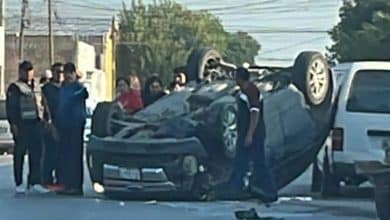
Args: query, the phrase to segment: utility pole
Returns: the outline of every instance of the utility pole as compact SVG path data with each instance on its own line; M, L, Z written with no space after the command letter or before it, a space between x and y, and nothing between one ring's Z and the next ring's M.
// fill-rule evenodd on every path
M27 25L26 25L28 21L27 17L26 17L28 5L28 0L23 0L22 3L21 16L21 20L19 38L19 61L22 61L24 58L24 30Z
M116 43L117 37L117 33L116 26L115 17L112 18L111 29L111 35L110 33L112 48L112 58L111 63L112 61L112 80L111 84L112 92L112 96L114 99L115 94L115 90L116 72L116 48L117 44Z
M49 66L53 64L54 60L54 43L52 27L52 0L48 0L48 21L49 39Z

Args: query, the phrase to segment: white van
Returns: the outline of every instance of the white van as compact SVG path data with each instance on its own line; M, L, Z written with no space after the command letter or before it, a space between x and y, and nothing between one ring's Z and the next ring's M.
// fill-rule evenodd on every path
M383 160L385 156L382 147L387 144L390 144L390 62L355 62L337 65L333 70L333 74L339 86L339 93L337 106L337 110L334 123L334 127L324 147L319 153L317 162L314 167L313 172L313 184L321 182L323 195L327 195L337 193L341 182L347 185L353 185L358 186L367 179L356 175L354 167L355 162L360 161ZM317 178L322 177L320 182Z

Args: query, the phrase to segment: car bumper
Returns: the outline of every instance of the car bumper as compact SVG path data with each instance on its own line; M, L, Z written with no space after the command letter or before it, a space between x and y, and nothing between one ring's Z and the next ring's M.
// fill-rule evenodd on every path
M5 149L9 150L7 149L12 149L14 147L14 143L13 140L0 140L0 149Z
M98 183L102 185L105 191L114 192L141 193L150 193L180 191L190 191L192 187L194 176L199 172L199 168L207 156L203 146L197 138L191 138L179 140L173 139L166 139L138 141L131 141L109 137L110 138L99 138L92 136L87 145L87 154L88 166L93 183Z

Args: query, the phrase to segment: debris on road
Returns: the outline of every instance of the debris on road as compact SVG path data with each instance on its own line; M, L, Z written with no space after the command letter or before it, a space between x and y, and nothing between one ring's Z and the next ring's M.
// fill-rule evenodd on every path
M252 208L248 210L243 210L237 211L235 212L235 216L237 220L283 220L283 218L266 217L262 217L258 216L258 215L255 209L253 208Z

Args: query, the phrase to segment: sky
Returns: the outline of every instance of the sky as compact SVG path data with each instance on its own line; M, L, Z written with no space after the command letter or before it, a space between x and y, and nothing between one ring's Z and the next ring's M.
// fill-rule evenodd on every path
M238 31L246 31L250 34L263 46L255 61L258 65L290 66L299 52L306 50L316 50L324 53L326 46L330 46L332 42L327 32L339 21L338 15L342 0L225 0L175 0L193 10L208 9L212 13L219 17L226 30L233 32ZM118 10L122 8L122 0L53 0L56 14L56 30L66 32L77 31L75 24L83 24L82 29L92 31L102 31L110 25L111 17L117 14ZM46 26L41 24L45 21L47 14L47 0L30 0L29 14L34 24L42 23L34 28L46 32ZM18 22L20 18L20 0L6 0L6 30L10 32L18 30ZM151 3L153 0L144 0L145 3ZM126 0L124 2L128 4L132 1Z

